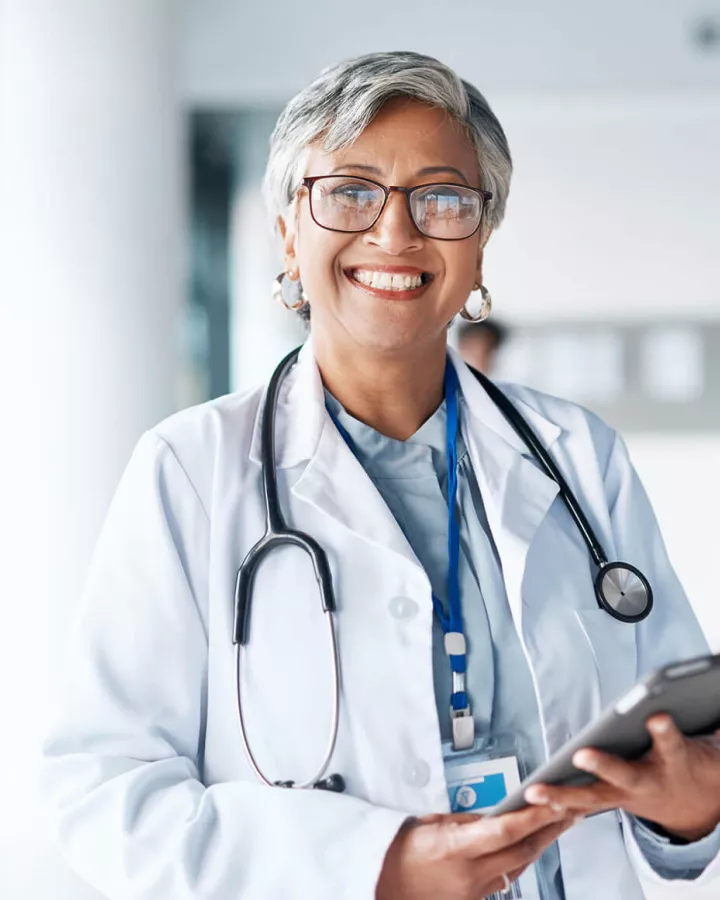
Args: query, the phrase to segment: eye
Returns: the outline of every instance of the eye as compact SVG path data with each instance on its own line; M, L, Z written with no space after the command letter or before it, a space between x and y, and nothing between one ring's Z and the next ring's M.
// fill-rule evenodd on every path
M444 184L430 185L417 196L416 202L426 216L437 217L452 215L462 217L475 215L479 202L478 195L468 188L460 185Z
M358 208L375 204L377 196L377 189L372 186L365 183L352 181L345 181L338 184L332 184L328 186L326 196L333 201L341 205Z

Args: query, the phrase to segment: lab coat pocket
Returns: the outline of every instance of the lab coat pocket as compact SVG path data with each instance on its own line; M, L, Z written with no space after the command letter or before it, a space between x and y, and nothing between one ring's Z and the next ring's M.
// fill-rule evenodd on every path
M592 651L599 679L599 694L600 706L604 708L610 705L635 683L637 676L636 625L619 621L603 610L599 608L576 610L575 613Z

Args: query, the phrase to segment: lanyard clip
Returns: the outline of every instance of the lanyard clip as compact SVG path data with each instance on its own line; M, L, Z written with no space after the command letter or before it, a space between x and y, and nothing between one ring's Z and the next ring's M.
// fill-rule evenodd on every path
M472 748L474 743L474 721L467 697L466 688L466 642L462 632L454 631L449 631L445 634L444 647L452 666L452 691L450 712L453 750L466 750Z
M474 718L468 705L464 709L456 710L451 707L450 712L452 735L453 750L466 750L472 748L474 744L475 733Z

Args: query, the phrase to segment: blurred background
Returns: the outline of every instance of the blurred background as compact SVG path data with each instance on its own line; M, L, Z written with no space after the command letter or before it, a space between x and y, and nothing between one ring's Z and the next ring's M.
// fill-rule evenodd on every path
M375 50L412 49L440 57L485 92L506 130L517 167L505 223L488 245L485 275L503 331L491 372L581 401L622 429L662 524L672 558L714 647L720 650L720 601L714 557L720 537L720 8L719 0L606 0L602 3L458 0L369 0L346 8L331 0L264 0L258 5L228 0L0 0L0 895L4 899L92 900L96 895L71 876L44 834L34 781L38 750L64 643L97 534L116 482L140 433L176 409L261 382L284 351L304 338L295 316L272 304L269 287L281 264L259 193L270 131L282 105L323 67L345 57Z

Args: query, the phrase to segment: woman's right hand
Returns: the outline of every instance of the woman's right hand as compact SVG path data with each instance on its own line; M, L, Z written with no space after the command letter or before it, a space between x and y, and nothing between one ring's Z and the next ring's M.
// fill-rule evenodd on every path
M493 818L480 818L471 814L434 815L409 821L401 828L387 852L376 890L376 900L480 900L504 888L504 875L512 882L530 865L576 820L565 812L557 812L547 806L525 809Z

